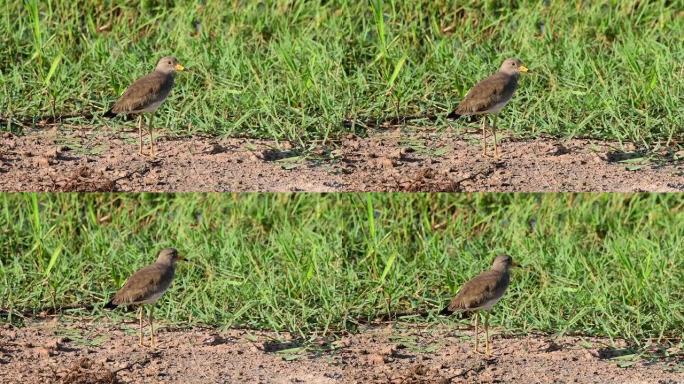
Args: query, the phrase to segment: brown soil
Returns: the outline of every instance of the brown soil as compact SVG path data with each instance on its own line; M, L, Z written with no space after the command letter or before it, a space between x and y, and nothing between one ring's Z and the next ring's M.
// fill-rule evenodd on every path
M584 139L563 140L543 138L532 141L505 140L501 146L502 156L497 160L482 156L478 135L465 133L397 130L379 131L366 138L350 136L337 142L320 145L305 153L295 150L289 143L250 139L197 137L173 139L161 137L158 143L158 157L153 160L137 153L137 132L94 131L85 129L63 130L54 128L21 136L5 133L0 138L0 190L9 191L296 191L684 191L684 153L642 154L632 146Z
M158 347L154 349L138 346L135 322L119 325L99 321L71 323L55 321L33 322L19 329L7 324L0 328L0 383L230 383L235 382L264 383L464 383L468 382L567 383L684 383L684 356L681 351L670 351L670 358L634 354L623 342L584 337L555 337L540 335L514 337L492 332L494 353L489 358L473 353L471 339L472 331L467 329L451 330L442 325L424 327L402 323L366 328L357 334L329 340L315 339L303 344L286 334L258 331L236 330L221 331L204 328L175 330L161 326L158 330Z

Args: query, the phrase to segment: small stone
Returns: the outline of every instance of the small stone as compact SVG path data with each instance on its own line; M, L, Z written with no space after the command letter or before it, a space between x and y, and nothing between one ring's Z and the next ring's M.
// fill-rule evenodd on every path
M382 157L377 160L382 168L392 168L394 167L394 163L393 162L390 158L386 157Z
M56 158L59 154L59 150L60 149L52 147L54 148L47 149L44 154L45 157L50 158Z
M51 356L52 356L53 353L47 348L44 347L40 347L35 349L36 352L40 358L47 358Z
M424 375L428 373L428 368L425 366L421 364L419 364L419 365L415 367L414 372L415 374L420 375Z
M369 363L373 365L380 365L385 363L385 360L383 356L379 354L370 354L368 358Z
M225 339L219 335L210 335L210 336L206 338L203 340L203 344L211 346L213 346L225 343Z
M204 152L208 153L209 154L217 154L221 153L226 152L227 149L221 145L217 143L213 143L209 145L209 146Z
M59 341L60 340L52 340L46 344L45 347L46 348L49 350L53 351L57 351L61 349L61 345Z
M92 360L91 360L87 358L84 358L79 361L79 366L84 369L89 369L91 368L93 363Z

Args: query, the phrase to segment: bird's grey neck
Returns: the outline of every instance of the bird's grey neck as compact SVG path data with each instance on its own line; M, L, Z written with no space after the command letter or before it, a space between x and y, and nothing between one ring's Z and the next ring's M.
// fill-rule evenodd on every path
M509 268L506 266L496 265L492 267L492 271L493 270L500 273L507 274L509 273Z
M175 263L170 261L164 260L159 260L158 259L157 264L167 267L175 268Z

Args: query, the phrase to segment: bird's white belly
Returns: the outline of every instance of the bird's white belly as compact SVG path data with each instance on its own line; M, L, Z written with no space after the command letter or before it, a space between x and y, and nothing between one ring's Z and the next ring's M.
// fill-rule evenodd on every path
M500 297L493 299L486 302L482 305L476 308L476 309L481 310L489 310L502 298Z
M150 304L154 303L165 293L166 289L163 290L150 296L144 300L133 303L135 304Z
M146 112L152 112L156 111L163 102L164 101L162 98L162 100L155 102L152 103L145 108L134 111L135 113Z
M506 100L506 101L496 104L491 108L486 111L488 113L497 113L507 104L509 100Z

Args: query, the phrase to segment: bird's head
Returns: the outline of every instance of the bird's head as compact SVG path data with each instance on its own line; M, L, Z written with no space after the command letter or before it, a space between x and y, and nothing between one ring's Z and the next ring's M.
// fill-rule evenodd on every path
M178 253L178 251L174 248L165 248L160 251L156 262L169 265L174 265L178 261L183 259Z
M492 267L492 269L500 271L506 271L513 267L517 267L519 265L518 264L514 262L511 256L507 255L498 255L494 260Z
M500 71L510 75L522 73L528 73L528 68L524 66L520 60L516 58L509 58L504 61L500 67Z
M171 74L177 72L184 71L185 67L179 63L175 57L171 56L162 57L158 62L154 70L167 74Z

